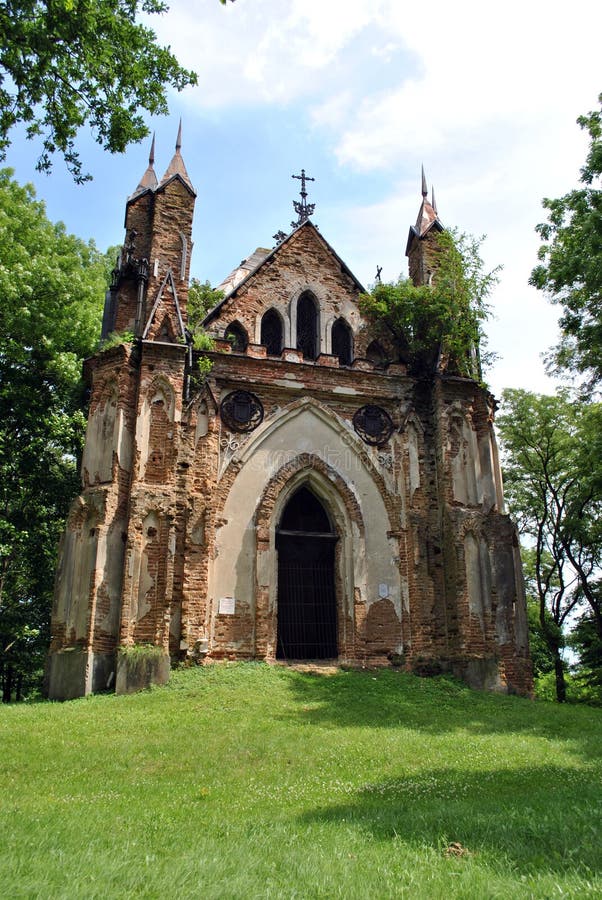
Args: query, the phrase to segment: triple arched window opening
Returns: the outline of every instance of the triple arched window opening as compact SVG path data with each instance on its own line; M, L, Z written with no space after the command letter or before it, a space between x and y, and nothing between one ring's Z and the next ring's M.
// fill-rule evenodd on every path
M314 361L320 353L319 308L318 302L312 292L306 290L298 298L296 308L296 332L293 336L296 348L302 352L304 360ZM280 356L285 345L285 330L283 318L275 308L271 308L262 316L260 328L260 343L266 347L268 356ZM340 366L350 366L354 358L353 333L350 326L344 318L340 317L331 326L331 353L338 357ZM225 332L226 339L230 341L235 352L245 352L249 342L248 334L240 322L236 321L228 325Z

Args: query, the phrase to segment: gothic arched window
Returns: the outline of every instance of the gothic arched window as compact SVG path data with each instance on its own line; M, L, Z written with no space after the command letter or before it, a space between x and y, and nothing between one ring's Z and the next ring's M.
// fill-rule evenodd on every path
M248 336L246 331L239 322L232 322L226 328L224 336L226 340L230 341L232 348L235 352L245 353L248 345Z
M299 298L297 304L297 349L302 351L306 360L315 360L318 354L318 311L317 302L312 292L306 291Z
M384 349L378 341L374 340L368 345L366 352L366 357L372 364L378 368L383 368L386 364L387 360Z
M332 326L332 354L338 357L340 365L345 366L350 366L353 360L353 340L351 328L344 318L338 318Z
M282 320L278 312L274 309L270 309L263 316L261 322L261 332L260 343L266 346L268 356L280 356L283 348L283 325Z

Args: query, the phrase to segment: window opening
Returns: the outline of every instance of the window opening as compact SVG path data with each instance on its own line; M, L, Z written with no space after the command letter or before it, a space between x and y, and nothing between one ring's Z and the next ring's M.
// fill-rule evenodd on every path
M233 322L226 327L224 338L230 342L234 351L243 353L246 351L248 344L248 335L244 328L237 322Z
M369 345L366 351L366 358L374 365L379 368L384 368L387 361L383 347L378 341L374 340Z
M268 356L280 356L283 348L283 330L281 317L276 310L270 309L263 316L261 322L261 336L260 340L261 344L266 346Z
M318 344L318 313L317 306L314 296L309 292L305 292L300 296L297 306L297 349L302 351L306 360L315 360L318 354L317 350Z
M332 354L338 357L341 366L350 366L353 360L353 340L350 325L342 318L338 318L332 326Z

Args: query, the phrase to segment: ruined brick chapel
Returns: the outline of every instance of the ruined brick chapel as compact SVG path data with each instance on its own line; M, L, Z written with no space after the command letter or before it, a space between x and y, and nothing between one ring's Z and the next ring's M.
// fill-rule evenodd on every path
M397 665L420 673L449 671L477 687L526 693L531 689L525 602L515 528L504 511L492 396L472 379L451 375L441 365L428 380L413 377L402 360L361 316L357 301L364 288L313 222L304 179L291 233L278 233L273 249L257 249L219 285L224 296L204 321L214 340L209 374L202 377L186 318L195 194L177 141L175 153L161 181L155 175L153 149L147 170L125 206L125 241L106 299L101 336L133 331L134 340L103 348L84 364L91 401L81 470L82 492L72 505L60 547L47 672L48 696L62 700L106 689L124 692L168 678L170 664L228 659L329 660L352 665ZM443 226L423 180L422 203L406 244L410 277L419 285L432 276L433 243Z

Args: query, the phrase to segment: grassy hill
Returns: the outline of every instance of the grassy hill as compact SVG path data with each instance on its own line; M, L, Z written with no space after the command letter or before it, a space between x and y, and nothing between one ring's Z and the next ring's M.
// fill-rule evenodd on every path
M128 697L98 696L62 704L0 707L0 896L10 898L100 897L197 898L516 898L601 897L602 712L482 694L446 679L423 680L391 670L316 675L249 663L177 671L168 686Z

